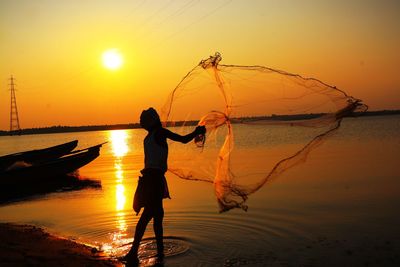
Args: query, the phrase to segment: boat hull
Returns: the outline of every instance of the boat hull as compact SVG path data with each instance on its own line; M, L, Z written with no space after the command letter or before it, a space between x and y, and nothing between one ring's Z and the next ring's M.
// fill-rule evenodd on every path
M76 140L69 142L55 146L49 147L47 148L28 151L1 156L0 159L0 170L5 170L11 166L16 162L24 162L30 164L35 164L53 159L59 158L69 153L76 147L79 141Z
M48 179L53 179L59 176L63 176L73 172L97 158L99 155L101 145L92 147L78 153L68 155L60 158L54 159L27 167L0 172L0 186L8 186L21 184L23 186L28 183L42 183Z

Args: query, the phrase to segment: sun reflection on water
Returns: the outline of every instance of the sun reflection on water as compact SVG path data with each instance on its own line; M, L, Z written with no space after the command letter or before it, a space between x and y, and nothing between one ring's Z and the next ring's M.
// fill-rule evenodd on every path
M122 243L126 242L127 234L127 226L126 215L124 211L126 208L126 200L124 180L124 171L123 158L129 151L128 141L129 137L128 131L124 130L118 130L116 131L110 131L110 137L113 154L115 158L114 162L115 176L115 206L116 216L115 214L116 222L116 231L111 234L114 245L114 249Z
M129 151L129 147L127 142L128 136L128 132L125 130L116 130L110 132L110 136L113 153L116 158L121 158L125 156Z
M125 190L125 188L123 184L118 183L116 186L116 211L120 211L124 210L126 201Z
M116 163L114 164L115 172L115 177L117 178L116 182L120 184L123 180L123 174L122 165L120 161L121 161L120 159L116 159Z

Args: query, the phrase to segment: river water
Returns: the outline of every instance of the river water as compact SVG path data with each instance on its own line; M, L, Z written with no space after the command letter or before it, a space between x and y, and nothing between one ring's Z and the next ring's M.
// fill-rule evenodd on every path
M164 230L167 253L166 266L281 266L314 265L333 265L352 262L337 255L351 254L355 251L364 249L366 242L375 246L387 245L400 240L400 215L398 206L400 199L400 116L345 118L339 131L311 153L306 162L289 170L254 194L248 200L249 211L235 210L219 214L212 184L183 180L167 173L172 199L164 201L165 216ZM32 224L43 228L52 233L96 246L110 255L117 256L124 254L132 237L138 217L132 211L132 200L139 173L143 166L143 139L146 133L143 129L124 130L0 137L0 154L4 154L49 146L77 139L81 148L108 141L102 148L100 157L78 171L82 177L101 180L102 188L49 194L32 200L0 206L0 221ZM236 133L237 149L259 151L271 148L270 139L263 139L266 130L260 125L257 130L241 126ZM154 253L155 247L151 223L149 224L140 254L144 259ZM276 141L275 149L295 144L304 144L303 138L290 137L290 141L284 138Z

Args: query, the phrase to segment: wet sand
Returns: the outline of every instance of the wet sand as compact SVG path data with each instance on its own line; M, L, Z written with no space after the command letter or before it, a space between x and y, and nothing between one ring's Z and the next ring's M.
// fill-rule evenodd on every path
M34 226L26 225L18 225L6 223L0 223L0 258L1 266L5 267L12 266L101 266L123 266L111 260L110 260L95 249L85 245L76 243L70 240L60 238L53 236Z
M365 240L357 245L350 241L344 240L330 240L326 238L322 238L312 241L307 245L283 251L271 251L257 257L242 257L226 259L222 266L319 266L399 266L399 248L396 241L380 240ZM124 265L112 259L108 258L96 249L85 245L51 235L39 228L29 225L19 225L7 223L0 223L0 258L1 266L83 266L87 267L94 266L107 267ZM166 259L166 266L181 266L177 257ZM140 266L154 266L145 264L142 260Z

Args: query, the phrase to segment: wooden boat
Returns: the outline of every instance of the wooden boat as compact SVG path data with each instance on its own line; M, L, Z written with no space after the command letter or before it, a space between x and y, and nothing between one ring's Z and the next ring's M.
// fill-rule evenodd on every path
M39 162L29 166L13 169L0 171L0 186L12 186L17 185L22 187L24 186L41 184L49 180L69 174L89 163L98 157L100 152L100 149L103 144L99 144L99 145L76 151L62 157Z
M8 168L16 162L24 162L30 164L34 164L47 161L51 159L55 159L60 157L69 153L76 147L79 141L75 140L73 141L58 145L41 149L34 150L16 153L3 156L0 156L0 171L6 170Z

